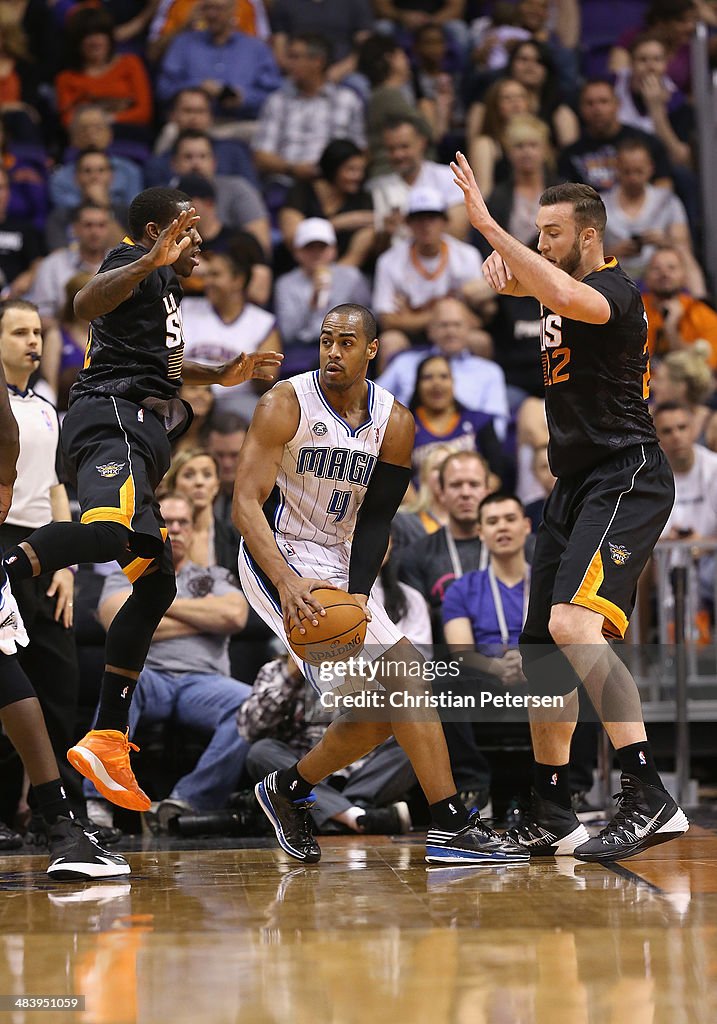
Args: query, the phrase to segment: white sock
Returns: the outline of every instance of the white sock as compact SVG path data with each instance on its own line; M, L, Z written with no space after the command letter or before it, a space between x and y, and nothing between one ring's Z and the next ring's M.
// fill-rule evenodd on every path
M333 820L343 824L357 832L363 831L357 824L357 819L366 813L364 809L357 807L351 807L346 810L334 816Z

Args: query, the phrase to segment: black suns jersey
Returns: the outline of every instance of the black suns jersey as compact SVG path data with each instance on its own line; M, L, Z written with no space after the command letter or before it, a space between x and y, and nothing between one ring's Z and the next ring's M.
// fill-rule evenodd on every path
M173 268L168 265L154 270L136 286L131 296L113 310L91 321L84 365L70 393L70 404L83 394L115 395L140 404L148 398L172 399L180 386L184 345L181 315L179 306L183 292ZM147 253L147 249L126 239L107 254L98 274L132 263Z
M613 258L584 278L583 282L607 298L612 312L606 324L589 324L558 315L543 306L540 333L541 355L549 432L549 461L555 477L562 477L589 469L626 447L656 441L656 434L647 403L649 392L649 363L647 345L647 321L641 296L637 287Z

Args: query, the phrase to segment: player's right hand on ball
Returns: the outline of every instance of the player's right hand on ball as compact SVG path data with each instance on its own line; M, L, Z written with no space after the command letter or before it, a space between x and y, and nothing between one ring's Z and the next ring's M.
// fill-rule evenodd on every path
M356 593L350 595L359 603L368 623L372 621L372 616L368 606L368 596L364 594Z
M284 625L287 635L294 626L298 627L301 634L306 634L305 623L306 618L314 626L319 625L318 616L327 614L320 602L312 595L312 591L325 588L332 589L340 589L332 583L325 580L313 578L304 578L297 575L287 578L277 585L283 614Z
M159 235L152 249L149 254L149 258L156 267L172 265L187 247L192 244L191 231L200 220L194 208L190 208L181 212Z

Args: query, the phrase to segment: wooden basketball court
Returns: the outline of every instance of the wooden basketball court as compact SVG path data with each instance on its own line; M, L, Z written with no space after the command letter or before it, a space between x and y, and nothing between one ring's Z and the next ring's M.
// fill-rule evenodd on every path
M5 996L0 1023L165 1024L518 1024L712 1024L717 1021L717 832L695 825L684 838L611 868L560 858L513 868L430 868L424 864L422 837L322 839L322 864L303 868L268 842L215 841L210 849L182 849L182 841L137 840L128 881L68 884L50 882L41 857L3 855L0 860L0 995ZM7 1010L8 996L85 996L85 1012Z

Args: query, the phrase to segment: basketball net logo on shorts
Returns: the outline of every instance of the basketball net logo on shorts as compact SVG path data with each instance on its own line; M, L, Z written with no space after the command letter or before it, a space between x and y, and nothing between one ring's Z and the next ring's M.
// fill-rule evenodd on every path
M552 786L557 786L558 780L558 774L557 772L552 774L551 779L550 781Z
M116 477L125 467L126 463L109 462L107 464L95 466L101 477L108 479Z
M623 545L614 544L609 541L609 548L612 561L618 566L623 566L628 560L632 553Z
M129 691L129 686L125 686L121 692L121 697L122 699L126 699L128 695Z
M647 763L646 758L644 751L643 752L642 750L638 752L638 757L639 761L642 766L646 766Z

